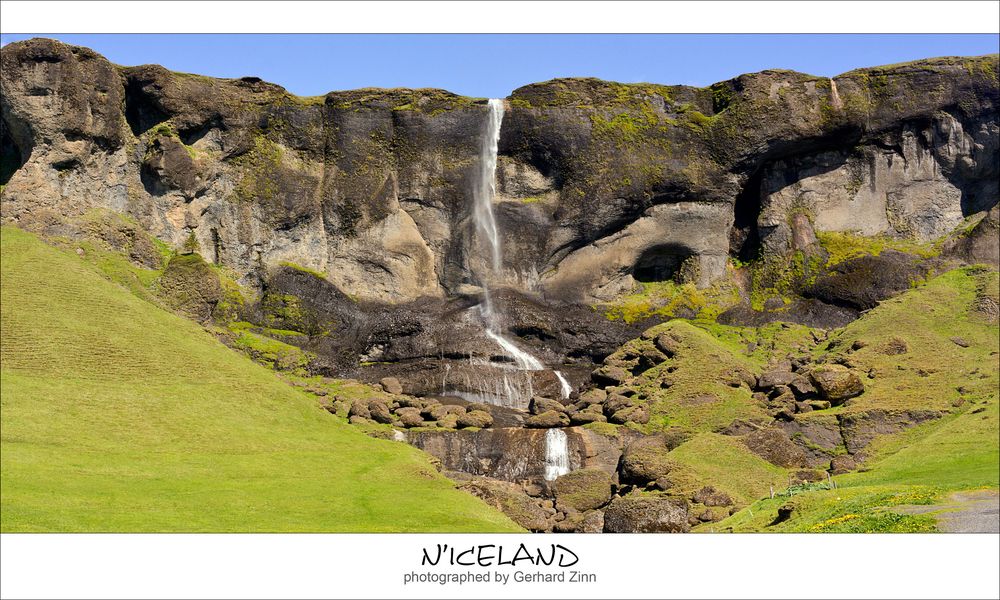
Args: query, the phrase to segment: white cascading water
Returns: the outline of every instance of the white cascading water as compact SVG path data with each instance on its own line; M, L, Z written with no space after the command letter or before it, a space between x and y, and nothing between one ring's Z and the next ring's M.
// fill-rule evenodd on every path
M560 387L561 397L567 400L572 392L572 387L560 371L556 370L555 369L554 373L560 383Z
M550 481L554 480L570 471L568 447L567 435L562 429L554 428L546 430L546 459L544 475L545 480Z
M489 255L489 268L487 273L479 274L483 300L477 309L484 325L484 334L501 348L504 354L515 362L512 368L494 364L482 365L499 372L480 381L478 394L462 394L495 404L524 409L533 393L529 371L537 371L546 369L541 361L522 349L501 333L500 316L494 306L489 288L491 279L500 275L502 267L501 239L492 206L496 191L495 179L500 131L504 113L503 101L499 99L489 99L486 127L480 151L479 169L473 193L473 220L476 226L479 243L486 243Z

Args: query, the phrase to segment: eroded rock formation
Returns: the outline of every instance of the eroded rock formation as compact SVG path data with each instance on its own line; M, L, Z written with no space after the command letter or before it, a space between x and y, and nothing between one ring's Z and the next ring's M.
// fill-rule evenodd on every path
M633 289L637 281L676 279L706 285L723 276L731 253L787 253L810 235L793 231L794 214L804 214L811 229L934 238L997 202L997 57L931 59L898 66L853 71L829 80L784 70L749 74L705 88L565 79L524 86L510 96L500 142L498 217L504 238L506 285L553 300L605 300ZM356 90L303 99L255 78L225 80L175 73L158 66L118 67L91 51L37 38L3 48L4 219L35 229L67 228L66 219L98 207L126 214L175 248L193 234L203 257L236 270L244 283L260 285L268 269L288 260L320 272L344 293L366 300L397 303L471 292L472 231L468 198L486 102L437 90Z

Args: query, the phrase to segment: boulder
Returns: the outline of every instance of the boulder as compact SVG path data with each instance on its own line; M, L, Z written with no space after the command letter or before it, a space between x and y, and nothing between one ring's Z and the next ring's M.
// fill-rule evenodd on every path
M551 410L540 414L534 415L525 420L525 427L532 428L544 428L565 427L570 424L570 417L564 412Z
M743 437L744 444L755 454L775 465L786 468L800 467L806 465L806 457L802 449L791 440L782 430L773 427L752 432Z
M613 499L604 514L604 532L615 533L686 532L690 530L688 519L688 505L685 500L666 496L631 495L624 497L617 497Z
M596 383L603 386L615 386L620 385L626 381L631 377L629 373L621 367L609 365L605 365L592 372L592 380Z
M654 338L654 344L658 350L664 354L668 358L673 358L681 348L682 344L673 334L668 332L667 333L663 333Z
M802 399L807 399L816 395L817 391L808 378L798 375L795 378L789 385L790 389L797 398Z
M539 415L543 413L551 411L562 412L566 412L567 407L560 402L539 396L533 396L529 403L529 412L533 415Z
M758 379L757 384L757 388L764 391L769 390L778 386L789 386L792 382L796 380L796 374L789 370L782 369L778 370L770 370L763 373Z
M380 383L384 391L390 394L396 395L400 395L404 392L402 386L397 378L393 377L385 377L380 380Z
M388 424L393 423L393 418L387 404L381 400L374 399L369 401L368 406L370 414L370 418L379 423Z
M557 478L553 484L553 488L557 507L561 510L566 511L573 510L582 512L598 508L606 504L611 499L611 492L612 480L609 474L597 469L580 469Z
M633 406L634 402L631 398L618 393L610 393L604 404L604 410L609 415L625 408Z
M578 398L578 403L589 405L598 405L603 403L607 398L607 393L602 388L594 388L581 393Z
M617 424L623 424L629 422L640 424L644 424L648 423L650 417L648 408L645 406L630 406L617 411L608 418L609 422Z
M441 418L436 420L437 426L442 428L453 429L458 428L458 416L453 413L445 413Z
M570 413L569 416L571 425L583 425L596 422L607 422L607 419L600 411L584 410Z
M724 507L733 505L733 501L729 495L710 486L705 486L693 495L692 500L693 502L702 504L706 506Z
M421 410L421 414L425 419L432 420L438 420L434 411L443 405L439 402L435 400L426 400L420 410ZM443 411L437 414L442 415L446 413Z
M423 426L424 422L419 409L411 407L405 407L397 409L396 413L402 426L409 428Z
M419 412L424 408L427 403L424 399L408 396L400 396L395 400L399 407L415 408Z
M826 473L818 470L810 469L802 469L794 472L791 476L792 481L795 483L813 483L825 480L827 478Z
M597 510L591 510L583 513L579 512L571 512L567 513L565 518L554 526L553 531L563 533L602 533L604 525L604 515L603 511Z
M942 250L942 255L956 257L970 264L981 263L991 264L994 268L1000 267L1000 205L994 205L978 223L969 230L964 232L945 241Z
M668 458L669 449L663 436L656 435L643 437L633 441L625 449L620 460L620 480L624 483L630 483L638 485L644 485L662 478L669 474L676 466L674 462Z
M834 475L838 475L850 472L856 470L858 465L855 459L849 455L842 455L832 458L830 465L830 472Z
M489 412L479 410L474 410L458 416L457 423L458 428L473 427L483 428L490 427L493 423L493 419Z
M809 373L810 379L820 394L821 398L829 401L834 404L838 404L849 398L859 395L864 392L864 385L856 373L841 365L829 364L831 365L821 365L814 368Z
M327 410L341 417L348 417L350 413L351 403L336 398L332 403Z
M368 401L363 399L357 399L352 402L348 415L350 417L355 417L355 416L366 419L371 418Z
M203 323L209 321L222 297L222 289L217 272L197 253L185 255L177 255L171 258L158 282L161 296L169 307L187 317Z
M447 415L455 415L457 418L466 413L466 409L464 407L455 405L439 405L432 407L429 411L429 415L433 420L440 421Z

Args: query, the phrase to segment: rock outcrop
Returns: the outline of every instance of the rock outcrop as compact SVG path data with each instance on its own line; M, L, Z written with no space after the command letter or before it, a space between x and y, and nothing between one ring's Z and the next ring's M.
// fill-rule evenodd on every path
M501 134L497 217L505 237L504 284L545 298L590 301L613 298L643 281L684 280L703 286L722 277L730 254L792 252L798 243L789 224L798 213L817 231L845 231L929 239L948 233L964 218L997 203L997 56L947 58L848 72L831 80L783 70L744 75L706 88L566 79L528 85L511 93ZM270 269L288 260L321 273L343 293L361 299L395 303L457 295L470 290L476 254L468 195L485 114L484 102L438 90L356 90L303 99L256 78L225 80L175 73L158 66L118 67L90 50L36 38L3 47L2 103L4 169L3 219L37 230L71 229L71 218L98 207L129 215L162 240L178 248L193 234L203 257L236 270L243 283L259 286Z

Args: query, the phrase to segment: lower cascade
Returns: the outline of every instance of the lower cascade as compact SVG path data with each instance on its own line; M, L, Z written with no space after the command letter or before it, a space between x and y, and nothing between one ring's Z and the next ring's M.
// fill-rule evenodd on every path
M572 387L567 380L563 374L559 370L552 371L560 383L560 391L562 399L568 399L572 391Z
M554 428L546 431L545 441L546 443L546 461L544 478L548 481L554 480L570 471L567 435L562 429Z

